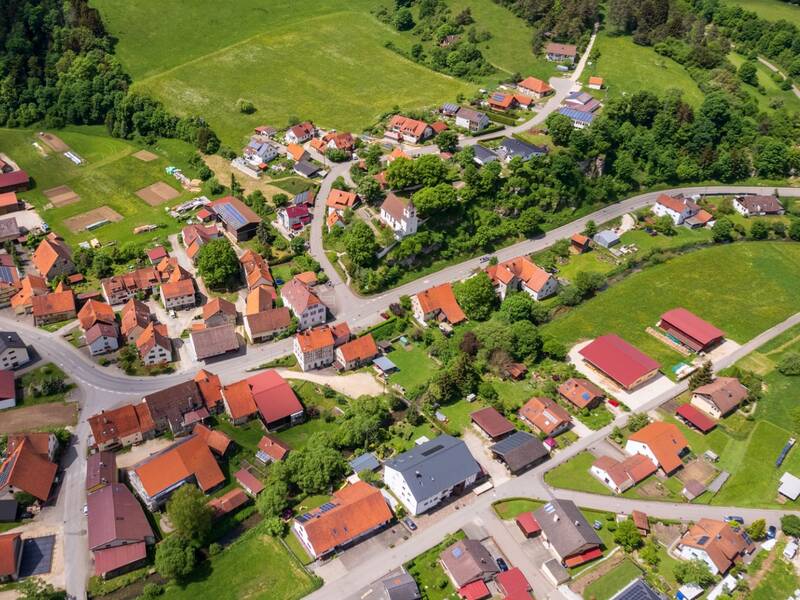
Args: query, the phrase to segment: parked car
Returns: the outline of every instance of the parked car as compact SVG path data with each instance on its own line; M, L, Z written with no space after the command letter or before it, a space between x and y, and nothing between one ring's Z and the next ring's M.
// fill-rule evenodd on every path
M593 524L593 528L596 530L598 530L602 529L602 522L599 520L595 520Z
M724 520L728 522L736 522L740 524L740 525L744 525L744 518L740 516L733 515L729 515L724 517Z
M771 525L772 526L769 526L767 530L766 537L768 540L773 539L775 539L777 534L777 530L775 526Z
M484 255L479 259L481 263L487 262L491 260L491 256L489 255Z
M417 525L415 523L411 518L407 517L403 518L403 522L407 528L411 531L415 531L417 529Z
M84 505L82 511L84 515L88 515L88 505Z
M501 572L504 572L509 570L509 566L508 565L504 559L500 557L499 556L496 560L497 565Z

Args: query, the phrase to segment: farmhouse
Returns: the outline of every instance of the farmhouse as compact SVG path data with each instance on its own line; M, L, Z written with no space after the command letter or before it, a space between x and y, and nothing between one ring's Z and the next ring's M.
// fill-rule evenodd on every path
M311 139L316 134L316 129L313 123L308 121L305 121L289 128L286 133L285 138L286 144L301 144Z
M236 306L231 302L223 298L218 297L212 299L202 307L202 315L204 323L207 327L213 327L221 325L235 325L237 318L237 313Z
M13 446L9 445L7 457L0 466L0 492L6 491L12 495L18 492L25 492L42 502L47 502L58 467L52 461L47 448L38 448L34 441L23 435L20 442Z
M101 280L101 287L105 301L112 305L122 304L134 298L137 293L153 293L161 283L161 279L154 267L146 267L121 275L117 275Z
M118 340L119 332L115 324L98 321L87 330L85 331L84 338L92 356L115 351L119 348L119 342Z
M745 536L743 531L732 527L725 522L702 518L685 533L676 546L676 552L685 560L699 559L706 563L713 575L723 575L742 557L752 552L755 547Z
M547 61L566 62L573 63L577 54L577 49L575 45L555 43L551 42L545 45L545 52Z
M500 571L495 560L489 552L480 541L472 539L461 539L443 551L439 557L440 561L445 572L453 583L457 590L473 582L479 581L483 582L491 580Z
M515 430L514 425L493 407L486 407L470 414L470 418L474 426L487 437L492 440L496 440L502 438Z
M334 361L334 339L330 329L323 326L298 332L294 339L293 350L302 371L306 371L330 366Z
M588 380L583 378L570 378L558 387L559 394L574 406L579 409L591 409L599 405L602 401L605 395L603 390Z
M384 482L412 515L418 515L432 509L449 496L459 494L474 483L481 474L481 467L474 459L463 441L447 435L441 435L431 440L419 445L386 461L384 468Z
M178 310L196 306L196 298L194 282L193 278L175 280L163 283L160 289L161 299L166 310L174 309Z
M263 285L274 286L274 281L270 272L268 263L262 256L249 249L242 254L239 260L244 274L248 289L251 290L259 286Z
M487 127L491 123L485 113L464 107L461 107L457 112L455 116L455 122L456 126L467 130L472 133L476 133L481 131Z
M30 178L24 170L15 170L8 172L0 172L0 193L25 191L29 188Z
M602 541L575 504L570 500L554 499L535 511L534 517L542 529L541 537L544 544L566 567L574 567L598 558L602 555Z
M313 327L324 324L327 318L327 307L309 287L297 279L294 278L281 288L280 292L284 305L289 308L298 320L298 329L301 331Z
M364 539L385 526L394 518L380 490L360 481L334 492L330 500L322 506L295 518L292 525L292 532L313 558L318 558L329 554L338 549L350 546Z
M345 210L352 209L358 204L360 199L356 193L335 189L331 189L326 200L327 212L328 215L335 212L342 216L344 215Z
M645 456L657 467L662 469L667 476L682 466L681 457L689 451L687 440L678 427L674 424L661 421L656 421L633 433L626 442L625 451L631 454L641 454Z
M534 299L538 301L555 294L558 288L557 279L536 265L528 257L523 256L488 267L486 271L501 299L505 299L509 291L524 291Z
M259 285L248 292L245 305L245 315L252 315L272 309L277 297L274 288L268 285Z
M121 332L127 343L135 343L150 323L151 321L151 313L149 307L144 303L133 298L128 301L120 312Z
M186 483L195 483L205 494L224 483L225 478L207 444L198 436L192 435L184 439L136 464L128 472L129 481L134 491L150 510L156 510L165 503L173 492Z
M516 474L544 462L549 456L549 450L540 439L526 432L515 430L509 435L492 445L489 449L493 457L503 462L511 473Z
M659 217L668 216L676 226L681 225L688 219L694 216L700 211L700 207L692 199L681 196L672 196L665 194L660 194L652 209L653 214Z
M234 425L241 425L254 418L258 410L250 386L246 380L242 380L223 387L222 394L225 410Z
M730 414L738 408L742 401L746 399L749 393L748 389L735 377L717 377L713 382L696 388L692 393L691 404L714 418L719 419Z
M597 338L581 349L579 353L587 363L615 382L626 390L634 389L656 376L660 365L654 360L626 342L615 334L607 334Z
M517 90L521 93L537 99L540 99L553 93L553 88L543 81L539 79L529 76L517 84Z
M75 266L72 260L72 255L69 248L59 237L51 233L40 242L33 254L32 261L34 266L40 275L49 281L59 276L71 274L75 272Z
M288 382L274 370L268 370L250 377L246 380L250 388L260 416L267 430L270 431L297 424L303 421L305 417L304 409Z
M428 289L411 297L414 317L421 325L426 326L429 320L444 321L453 326L466 320L466 316L457 302L451 285L449 282Z
M550 437L554 437L570 428L572 423L571 418L568 412L556 402L552 399L540 397L533 397L519 411L519 417L535 431Z
M42 295L36 295L31 298L31 302L34 325L38 327L44 325L74 319L76 315L75 298L74 293L70 290L58 291Z
M517 156L523 161L526 161L532 158L546 155L549 151L547 146L536 146L514 138L504 138L494 152L505 162L508 163Z
M197 360L204 360L225 354L229 352L233 352L239 350L239 340L234 327L230 325L224 325L190 332L190 346Z
M143 364L147 366L158 364L171 362L173 358L172 353L172 344L168 335L166 325L151 322L138 338L135 343Z
M411 143L419 143L432 135L433 131L427 123L399 115L395 115L390 120L385 131L385 136L399 141L403 141Z
M288 308L284 307L272 308L252 314L245 315L244 320L244 329L249 339L254 343L269 340L286 332L289 328L291 324L291 314Z
M112 308L107 304L90 298L83 306L77 314L78 319L82 329L86 331L98 322L102 322L108 324L116 324L116 317Z
M30 359L27 347L17 332L9 331L0 331L0 369L7 370L15 369L27 363Z
M387 195L380 208L380 220L394 231L396 237L399 239L417 232L418 224L416 209L411 199L403 198L391 192Z
M257 227L263 221L258 215L241 201L231 196L227 196L210 203L209 208L215 212L220 219L226 231L237 241L245 241L251 239L255 235Z
M725 334L720 330L684 308L674 308L661 315L658 326L671 338L695 352L706 352L721 342Z
M657 468L647 457L641 454L635 454L619 461L609 456L602 456L596 459L590 468L590 472L615 493L620 494L637 484L656 472Z
M91 493L104 487L118 482L118 472L115 453L108 451L101 451L90 454L87 458L85 485L86 492Z
M778 198L773 195L746 195L734 198L732 203L735 210L744 216L780 215L784 213L784 209Z
M365 335L343 344L337 348L335 352L337 368L344 370L349 370L358 368L370 362L380 353L371 333Z
M119 408L101 412L90 417L88 421L92 434L93 441L90 439L90 446L101 451L130 446L139 443L153 435L155 431L155 425L146 403L124 405Z

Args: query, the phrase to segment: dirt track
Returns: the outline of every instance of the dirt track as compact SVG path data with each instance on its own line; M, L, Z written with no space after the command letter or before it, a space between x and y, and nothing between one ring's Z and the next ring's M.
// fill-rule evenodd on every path
M37 429L47 427L70 425L75 423L77 415L77 403L72 402L64 404L60 403L43 404L23 407L2 412L2 418L0 418L0 434L6 434L28 429Z

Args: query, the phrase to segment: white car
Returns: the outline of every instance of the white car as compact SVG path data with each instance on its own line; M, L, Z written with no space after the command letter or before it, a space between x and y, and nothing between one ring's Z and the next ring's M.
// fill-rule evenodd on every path
M82 511L84 515L88 515L88 505L84 505Z

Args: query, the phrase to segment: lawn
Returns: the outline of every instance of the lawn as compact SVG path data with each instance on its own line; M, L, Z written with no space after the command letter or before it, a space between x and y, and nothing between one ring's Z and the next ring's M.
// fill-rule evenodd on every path
M759 109L765 112L771 110L770 103L774 100L779 99L787 109L795 112L800 110L800 99L790 90L781 90L778 84L771 77L772 71L767 67L761 63L756 61L757 77L759 85L763 86L766 93L762 95L757 89L751 86L743 84L741 87L755 97L758 103ZM735 53L729 53L728 58L732 64L738 68L745 61L745 57ZM795 7L793 10L795 19L800 23L800 8ZM787 3L782 2L780 3L789 6Z
M521 498L511 498L513 499L503 500L498 502L493 505L494 510L499 517L504 520L509 520L514 519L520 514L534 511L542 507L545 503L544 501Z
M452 404L442 406L438 409L448 418L447 427L451 432L462 432L471 425L470 414L485 407L483 403L478 400L470 403L463 399Z
M739 6L746 10L754 12L760 17L770 21L776 21L781 19L785 19L796 24L800 21L800 7L795 4L779 0L731 0L731 3Z
M630 560L626 559L621 562L613 569L586 587L583 594L585 598L591 598L595 600L607 600L613 596L632 581L638 578L642 575L642 571Z
M316 433L326 431L330 432L336 429L336 421L328 422L321 418L315 418L276 433L277 437L294 449L299 449L305 446L310 436Z
M633 275L544 326L542 330L569 346L582 339L590 339L609 332L616 333L654 358L667 370L684 358L645 332L646 327L654 325L662 312L681 305L719 327L733 340L742 343L785 319L800 308L800 299L795 292L800 286L800 244L763 242L711 247L682 255ZM744 310L748 318L741 318Z
M458 597L450 580L445 573L438 559L442 551L457 541L465 537L463 531L459 531L449 536L439 544L419 555L404 565L409 574L414 578L426 600L443 600Z
M303 597L318 587L320 583L312 578L278 540L267 535L260 526L247 532L218 555L200 564L185 585L171 584L165 590L163 598L173 600L204 598L241 598L279 600L294 600Z
M190 193L182 190L173 177L166 175L164 169L168 164L182 167L187 175L194 176L187 163L193 152L190 145L174 140L168 140L149 150L159 156L151 162L143 162L132 156L140 147L130 142L109 137L103 127L83 126L58 130L57 135L87 162L78 167L62 155L51 153L43 157L33 146L35 132L31 130L18 130L0 129L0 147L32 176L36 187L20 195L39 209L40 216L71 245L94 238L104 242L114 241L118 243L134 240L144 243L178 230L180 223L164 212L164 206L173 206L191 197ZM121 221L109 223L91 231L70 231L63 220L106 205L123 217ZM182 193L178 197L160 206L150 207L133 192L161 180ZM63 185L68 186L80 197L79 201L60 207L44 208L51 203L42 192ZM137 236L133 235L133 228L145 224L157 225L159 229Z
M752 590L749 596L749 600L772 600L782 598L788 598L792 597L800 582L793 565L779 556L774 562L768 572L756 588Z
M20 397L22 399L17 403L16 407L28 406L51 403L64 402L70 391L74 388L74 384L70 383L66 383L66 389L58 393L46 395L36 395L30 392L30 387L33 386L37 387L41 385L42 381L51 377L63 380L66 382L67 376L58 366L52 363L48 363L37 368L27 372L17 379L16 384L21 391Z
M388 353L388 358L398 367L397 371L389 376L389 383L401 385L404 389L409 390L426 383L439 368L436 362L429 357L425 348L419 345L409 345L407 350L397 343L394 350Z
M116 53L133 76L136 88L152 93L178 114L199 114L206 117L225 143L238 147L254 126L265 123L283 127L292 116L312 120L320 126L357 130L371 124L392 107L416 108L454 99L457 94L474 92L476 86L433 72L404 58L384 46L389 40L404 48L411 45L402 35L370 14L376 3L362 0L345 4L333 0L317 2L282 0L265 4L257 0L244 0L221 11L214 0L181 0L165 4L157 0L143 0L134 4L103 0L95 0L109 30L119 41ZM257 110L251 115L241 114L235 107L238 98L251 99Z
M600 53L600 58L593 64L587 65L580 79L585 84L590 76L601 76L604 80L606 89L597 93L601 98L606 97L611 98L646 90L659 95L670 89L678 89L682 91L684 99L694 106L699 106L704 96L697 85L682 66L668 58L657 54L652 48L636 45L630 36L613 36L602 30L598 35L595 44Z
M584 451L545 474L545 482L553 487L567 489L578 490L601 495L612 495L611 490L591 474L589 470L595 459L591 453Z
M505 406L516 405L521 406L535 395L535 387L531 384L529 380L518 381L495 379L491 379L491 384L498 394Z
M601 429L610 423L614 420L614 416L603 403L602 404L584 414L582 410L574 414L576 418L590 429L594 431Z

